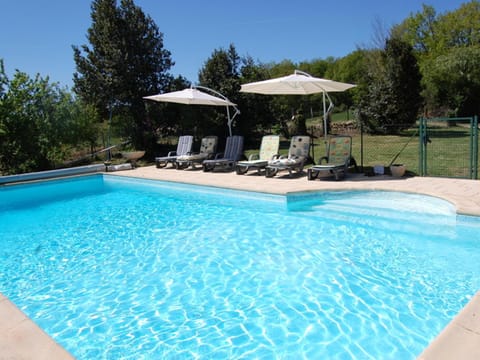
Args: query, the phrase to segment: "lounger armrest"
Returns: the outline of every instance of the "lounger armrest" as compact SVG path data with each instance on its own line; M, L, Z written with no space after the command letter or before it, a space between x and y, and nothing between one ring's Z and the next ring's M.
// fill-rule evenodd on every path
M250 154L248 158L248 161L259 160L259 154L257 153L253 154Z
M321 165L324 160L327 164L328 162L328 157L324 156L320 158L319 161L319 165Z
M177 156L176 151L170 151L167 156L169 157L172 156L176 156L176 154Z

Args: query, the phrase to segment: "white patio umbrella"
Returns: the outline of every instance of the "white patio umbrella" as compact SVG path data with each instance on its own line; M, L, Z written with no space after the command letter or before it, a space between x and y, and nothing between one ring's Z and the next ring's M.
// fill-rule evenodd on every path
M282 77L256 82L249 83L241 85L240 92L276 95L308 95L318 93L323 93L324 133L326 139L327 136L327 116L334 106L327 92L342 92L356 86L352 84L344 83L326 79L314 77L309 74L295 69L294 74ZM326 108L326 103L327 97L329 102L329 109Z
M184 90L142 97L143 99L161 102L179 103L189 105L225 106L227 113L227 123L230 136L232 135L231 125L234 119L240 112L236 106L236 104L232 102L227 98L215 90L201 86L193 86ZM229 106L234 107L235 113L231 118ZM215 96L199 90L201 89L212 92Z

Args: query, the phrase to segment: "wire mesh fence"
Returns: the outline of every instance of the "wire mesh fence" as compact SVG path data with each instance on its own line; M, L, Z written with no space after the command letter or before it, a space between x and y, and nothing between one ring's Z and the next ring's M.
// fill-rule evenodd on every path
M421 155L420 174L423 176L440 176L478 179L478 122L476 117L471 118L449 118L421 119L420 128L421 148Z
M367 172L371 169L380 169L383 167L387 173L391 164L403 164L409 173L418 174L419 166L419 141L417 128L412 128L395 135L375 135L363 133L359 134L356 147L355 145L353 151L355 157L363 170Z
M385 135L369 134L358 126L352 121L347 122L335 123L332 124L330 136L341 135L350 135L352 138L352 155L357 165L358 170L362 172L368 173L372 172L374 168L389 172L388 171L390 164L403 164L409 172L417 174L419 167L419 150L418 127L411 128L394 135ZM320 127L313 132L317 145L315 159L323 156L325 149L322 145L325 143L323 136L323 129Z
M477 179L479 163L478 154L478 122L475 116L471 118L427 119L420 119L415 126L397 133L386 130L385 133L396 133L393 135L387 135L369 134L353 123L349 123L332 128L332 135L339 134L347 134L351 136L353 141L352 154L361 172L368 173L380 168L387 173L391 164L403 164L406 168L408 173L421 176L433 176ZM322 141L321 132L317 136L317 145L321 145ZM317 154L322 154L322 147L318 146Z

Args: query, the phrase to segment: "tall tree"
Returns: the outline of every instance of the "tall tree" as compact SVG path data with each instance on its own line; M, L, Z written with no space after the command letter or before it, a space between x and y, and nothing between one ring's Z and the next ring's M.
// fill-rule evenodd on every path
M384 60L387 79L391 87L391 92L395 95L394 112L391 114L394 119L391 123L398 124L399 129L407 128L416 122L423 100L421 96L421 76L416 57L414 56L412 47L402 40L395 38L390 38L386 43Z
M437 14L433 7L424 5L422 11L409 17L391 30L393 34L413 46L423 75L424 95L426 101L426 108L435 115L446 115L450 116L478 114L478 88L477 72L474 64L478 62L478 49L480 45L480 1L472 0L463 4L456 10L442 14ZM465 72L466 68L470 69Z
M438 34L438 17L435 10L432 6L424 5L423 4L422 11L412 15L399 24L392 28L392 36L396 38L400 38L412 46L417 53L421 55L431 53L436 51L436 47L440 45L437 38Z
M145 104L147 111L147 116L151 119L155 119L155 133L159 138L182 135L189 133L198 126L195 116L198 111L192 107L181 104L157 102L155 101L147 101ZM185 77L179 76L173 79L167 88L163 89L164 92L170 92L182 90L190 86L190 83Z
M133 0L122 0L117 8L117 0L93 0L91 8L92 23L87 36L90 46L73 47L77 71L74 75L74 90L82 100L95 106L100 114L106 119L111 112L118 121L117 125L121 136L131 139L135 147L153 152L155 141L154 132L155 124L147 117L142 96L157 93L168 86L173 78L167 72L173 64L170 52L163 47L163 35L150 17L144 14L140 7L136 6Z
M231 44L227 50L221 48L214 50L210 58L206 60L203 67L199 72L199 82L201 86L204 86L220 93L234 103L240 89L240 80L239 76L240 58L233 44ZM208 112L210 120L210 126L215 128L213 131L218 134L225 134L227 129L224 109L217 109L209 108L205 114ZM209 122L206 118L204 122Z
M9 111L4 104L5 100L6 90L6 88L8 84L8 79L5 72L4 64L3 59L0 59L0 137L6 133L6 130L5 125L3 119L5 119Z
M480 46L471 46L467 47L457 47L453 48L444 55L439 56L429 62L429 66L424 69L425 84L428 84L428 92L426 92L430 100L430 107L436 109L435 115L444 115L452 117L461 116L471 116L474 114L480 114L480 104L478 100L480 97Z
M414 124L417 118L422 104L421 89L421 75L411 46L396 37L387 40L379 63L381 67L369 72L369 81L365 85L359 107L360 118L363 123L371 132L382 133L395 133Z
M214 50L210 58L206 60L203 67L199 72L199 83L204 86L210 87L218 91L227 97L232 98L236 96L240 87L239 80L240 58L234 45L230 44L229 48L225 50L221 48Z
M457 47L480 46L480 2L476 0L472 0L461 5L457 10L445 13L444 15L439 16L437 26L439 36L438 38L443 46L442 50Z
M246 140L256 139L266 133L271 133L274 127L280 127L280 123L274 110L273 101L275 97L264 95L242 93L238 100L238 103L241 110L239 125L242 134L247 135ZM264 64L259 64L254 61L252 57L248 56L242 58L242 65L240 71L241 84L258 81L265 80L271 77L270 72L270 68Z
M433 59L437 56L444 55L450 49L454 47L475 46L480 45L480 2L476 0L472 0L463 4L456 10L442 14L438 14L432 6L423 5L422 11L412 15L399 24L393 27L392 31L393 37L398 37L410 44L414 49L422 60L425 58Z

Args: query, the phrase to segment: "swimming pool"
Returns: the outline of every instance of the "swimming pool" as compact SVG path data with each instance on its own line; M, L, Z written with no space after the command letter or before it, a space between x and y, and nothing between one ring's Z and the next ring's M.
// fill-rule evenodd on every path
M408 194L377 192L335 192L278 196L98 175L31 185L21 185L0 189L0 291L78 359L232 358L415 358L480 287L479 218L455 216L452 205L438 199Z

